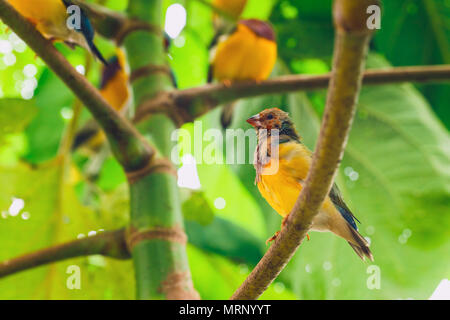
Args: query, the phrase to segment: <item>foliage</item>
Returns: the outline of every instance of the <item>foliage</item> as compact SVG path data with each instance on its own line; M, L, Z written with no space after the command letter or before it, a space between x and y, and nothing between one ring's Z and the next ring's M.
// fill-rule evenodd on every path
M450 209L448 205L450 193L449 144L450 111L448 104L450 91L448 84L421 85L403 84L364 88L358 103L358 111L337 180L349 206L360 220L362 233L370 238L375 260L381 271L381 289L369 290L366 284L368 265L361 262L344 241L330 234L311 233L311 241L304 242L286 269L263 297L267 299L381 299L428 298L442 278L449 277L450 263L446 257L450 251ZM108 155L96 181L88 180L84 172L91 158L78 151L69 161L57 153L72 116L73 95L21 41L0 25L0 42L7 40L14 45L11 53L0 52L0 180L0 261L100 230L108 230L124 226L128 219L128 196L125 177L116 161ZM254 170L251 164L239 165L203 164L197 166L202 191L183 191L185 223L190 242L188 253L195 286L203 299L224 299L231 295L265 251L264 241L279 229L280 219L260 196L254 185ZM373 41L368 62L370 69L389 66L449 63L449 3L443 0L419 1L384 1L383 25ZM56 299L132 299L134 295L134 278L131 263L94 256L65 261L15 275L0 281L0 298L25 299L51 298ZM280 57L274 75L290 73L323 73L329 70L333 44L333 29L331 21L331 1L294 0L266 1L249 0L244 16L271 20L277 30ZM180 89L205 84L209 58L208 46L213 34L210 8L195 0L180 1L188 11L187 26L171 47L169 55ZM326 91L260 97L239 101L231 128L248 130L245 118L267 107L280 107L290 112L306 145L314 149ZM67 290L66 285L68 265L80 265L83 277L81 290ZM200 118L204 130L219 127L220 110L215 110ZM82 49L73 51L57 45L75 66L85 63ZM20 99L26 80L38 82L31 100ZM101 1L112 10L126 10L127 1ZM16 215L10 213L13 199L23 199L26 206ZM113 54L113 45L97 37L101 52ZM99 68L95 63L87 78L98 84ZM23 69L31 65L36 67L36 74L27 74ZM225 208L215 207L216 198L224 198ZM164 0L164 12L169 5L178 1ZM83 110L81 121L86 121L91 116ZM188 124L183 127L193 134L193 124ZM16 63L5 63L13 54Z

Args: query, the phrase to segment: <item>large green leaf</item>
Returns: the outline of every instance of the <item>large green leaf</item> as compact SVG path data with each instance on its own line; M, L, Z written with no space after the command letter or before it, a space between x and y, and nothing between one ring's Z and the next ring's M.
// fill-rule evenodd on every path
M0 99L0 139L2 139L5 135L15 133L21 132L25 127L33 118L37 114L37 109L33 101L29 101L20 99Z
M50 159L56 155L65 125L63 114L63 110L70 112L73 101L73 96L68 88L52 73L47 69L39 80L39 85L36 91L36 101L39 111L37 115L26 130L29 141L29 151L25 158L32 163L42 162Z
M190 221L185 221L187 234L190 243L203 250L221 255L236 262L246 263L250 265L256 265L261 258L263 253L262 247L263 245L260 239L247 232L244 228L238 226L228 220L216 216L213 221L207 226L203 226L196 222Z
M450 63L450 25L449 21L450 7L446 0L425 0L419 1L399 0L397 1L383 1L382 27L376 34L374 39L375 47L379 52L384 54L393 65L424 65ZM445 83L420 86L422 91L432 104L433 109L445 124L450 128L450 112L447 103L450 99L450 85Z
M0 163L4 165L9 165L14 166L19 160L22 155L27 152L27 140L22 131L30 123L37 113L37 109L34 102L20 99L8 98L0 99Z
M101 219L90 209L80 204L71 185L62 181L62 162L57 160L38 169L33 169L26 165L19 165L14 168L0 168L0 181L9 181L0 185L0 241L1 245L0 256L1 261L66 241L76 239L81 234L87 237L89 232L112 229L118 226L109 219ZM0 280L0 299L103 299L114 298L129 299L134 297L133 277L131 273L132 268L130 263L120 262L98 256L93 256L84 258L73 259L23 272L8 277ZM66 283L70 274L67 273L68 267L73 265L78 266L81 272L81 290L72 290L67 287Z

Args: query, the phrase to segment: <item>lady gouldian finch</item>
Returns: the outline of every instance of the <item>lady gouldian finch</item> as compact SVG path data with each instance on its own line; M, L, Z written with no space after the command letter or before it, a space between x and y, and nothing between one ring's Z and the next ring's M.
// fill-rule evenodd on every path
M100 93L110 105L119 113L123 114L127 111L131 94L130 95L129 81L125 53L120 49L116 49L116 55L110 59L108 63L103 69L100 87ZM97 149L105 140L104 134L100 129L98 125L95 121L91 121L84 126L75 137L72 148L75 149L86 143L93 149Z
M69 28L67 23L70 15L67 11L69 7L73 4L70 0L8 0L11 5L22 15L35 25L38 31L45 37L53 41L62 41L71 47L78 45L90 51L96 57L105 64L107 63L95 45L93 41L95 33L93 27L84 11L80 7L79 28Z
M277 57L277 45L275 32L269 23L256 19L240 20L235 30L228 36L224 36L219 39L217 46L211 53L211 63L208 78L209 83L213 79L226 84L242 81L254 81L258 82L267 79L270 75L275 65ZM224 106L221 119L224 128L228 127L232 119L233 106Z
M247 120L256 130L258 139L258 144L255 154L256 184L261 194L276 212L283 217L282 228L285 224L287 217L291 211L299 195L311 164L313 154L302 143L293 123L287 113L277 108L272 108L263 111ZM343 200L338 188L335 183L325 200L319 212L314 218L311 229L317 231L329 231L345 239L361 259L367 258L373 260L368 242L359 234L355 220L357 220ZM278 130L278 141L272 141L272 129ZM277 158L272 150L278 143L278 153ZM268 240L274 240L278 233ZM277 167L273 164L278 160Z

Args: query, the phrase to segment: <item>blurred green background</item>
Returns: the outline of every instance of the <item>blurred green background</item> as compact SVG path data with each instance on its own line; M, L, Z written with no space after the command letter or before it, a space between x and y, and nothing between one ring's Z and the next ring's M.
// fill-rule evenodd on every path
M286 268L262 298L275 299L428 299L441 280L450 277L450 107L450 84L408 84L367 87L362 90L355 121L337 180L348 205L361 221L360 232L370 240L375 263L362 263L344 240L327 233L310 233L312 240L304 242ZM86 173L93 165L93 159L80 152L74 154L67 173L62 158L57 156L65 131L73 116L74 96L16 35L0 24L0 188L0 261L57 243L124 226L128 219L128 197L125 177L116 161L109 154L95 179L88 179ZM253 165L200 164L196 166L185 164L180 180L186 229L189 237L188 253L194 284L203 299L227 299L245 278L267 249L264 243L280 226L281 219L262 198L254 185ZM374 35L368 60L368 68L410 65L450 64L450 2L445 0L398 0L383 2L382 28ZM331 17L331 0L249 0L243 17L270 20L278 33L279 59L272 76L293 73L317 74L329 71L333 45L333 29ZM0 280L0 299L134 299L134 276L131 262L115 261L97 255L67 261L25 272ZM175 1L165 0L162 16L170 5L178 2L187 9L187 25L173 42L168 56L181 89L205 84L209 58L208 47L214 32L211 23L211 8L195 0ZM325 102L326 90L313 92L268 96L240 101L231 128L250 129L244 119L267 107L278 107L290 112L304 141L310 148L314 147ZM71 265L81 266L82 285L80 290L68 290L66 268ZM86 63L85 52L79 48L74 51L57 45L73 65L81 69ZM203 129L219 128L220 109L201 117ZM380 267L380 288L367 285L372 264ZM106 56L114 55L114 46L98 36L95 41ZM125 11L127 0L100 1L111 9ZM99 64L94 62L87 76L94 85L99 84ZM81 116L82 123L91 117L85 109ZM193 133L193 124L188 124L183 127ZM189 160L188 150L184 150L184 160Z

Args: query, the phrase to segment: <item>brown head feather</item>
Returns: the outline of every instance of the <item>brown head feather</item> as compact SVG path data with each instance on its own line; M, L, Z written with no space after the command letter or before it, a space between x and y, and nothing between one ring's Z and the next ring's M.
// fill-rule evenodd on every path
M276 36L274 31L271 25L268 23L261 20L255 19L249 19L245 20L242 20L238 23L246 26L251 30L258 36L274 42L276 41Z

